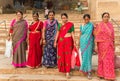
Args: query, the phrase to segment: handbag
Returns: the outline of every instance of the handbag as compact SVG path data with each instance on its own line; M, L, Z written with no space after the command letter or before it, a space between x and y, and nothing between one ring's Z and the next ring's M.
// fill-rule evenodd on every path
M5 54L4 53L5 57L9 57L7 58L11 57L12 53L12 42L13 41L9 40L10 41L6 40L6 43Z

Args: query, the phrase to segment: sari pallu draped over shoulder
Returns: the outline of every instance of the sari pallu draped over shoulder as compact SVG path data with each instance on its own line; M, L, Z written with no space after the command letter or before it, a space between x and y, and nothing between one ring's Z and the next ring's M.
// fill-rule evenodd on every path
M26 21L25 20L15 21L15 19L13 24L12 24L10 29L12 30L12 35L13 49L13 60L12 64L16 67L22 67L26 66L26 53L27 45L26 41L27 35L28 25Z
M81 24L80 29L81 34L80 41L80 46L82 58L82 64L80 68L80 72L81 71L85 73L91 72L92 68L92 56L94 47L94 43L93 28L93 24L90 22L82 26Z
M61 27L59 33L60 31L58 39L58 66L59 72L61 72L65 73L70 72L71 68L71 58L73 46L73 38L71 37L64 37L71 28L72 28L73 24L74 23L69 22L67 23Z
M114 32L113 25L109 22L107 23L101 22L98 26L95 31L95 35L98 48L98 76L101 77L105 78L106 79L110 79L114 80L115 79L115 75L114 66L115 68L114 61L114 55L115 57L114 52L115 52L114 47Z
M45 20L45 26L44 26L46 31L45 32L45 36L46 44L44 48L43 57L43 65L47 67L55 67L57 64L57 50L58 49L54 48L54 42L57 30L58 25L58 21L55 19L52 21L50 21L49 18L46 22Z
M42 55L42 45L40 45L41 37L42 39L42 34L43 22L41 21L37 21L37 22L32 24L31 26L30 24L29 31L30 31L29 36L29 50L28 55L27 66L33 68L39 67L41 65Z

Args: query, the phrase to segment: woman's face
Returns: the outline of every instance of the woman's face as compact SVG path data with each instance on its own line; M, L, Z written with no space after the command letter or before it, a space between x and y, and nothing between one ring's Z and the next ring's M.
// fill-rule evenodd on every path
M103 22L108 22L110 18L109 14L105 14L102 19L103 19Z
M85 24L86 22L87 24L90 20L90 18L86 17L84 19Z
M63 15L61 18L63 23L65 23L69 20L68 19L67 17Z
M19 20L23 18L23 15L19 12L15 15L17 15L17 19Z
M51 14L50 12L48 16L50 20L53 20L55 15L53 15L55 14L51 12Z
M39 19L39 16L35 14L33 16L33 20L36 21Z

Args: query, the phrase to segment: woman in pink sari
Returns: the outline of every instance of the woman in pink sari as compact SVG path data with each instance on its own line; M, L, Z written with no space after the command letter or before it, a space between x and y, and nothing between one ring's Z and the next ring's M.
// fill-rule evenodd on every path
M95 35L95 42L97 43L98 53L98 71L97 69L98 73L98 76L101 78L105 79L109 81L113 81L115 80L115 76L114 63L114 55L115 57L114 52L114 31L113 26L109 21L110 16L109 13L105 12L106 13L103 13L102 17L103 21L101 22L97 25L96 25L94 33Z

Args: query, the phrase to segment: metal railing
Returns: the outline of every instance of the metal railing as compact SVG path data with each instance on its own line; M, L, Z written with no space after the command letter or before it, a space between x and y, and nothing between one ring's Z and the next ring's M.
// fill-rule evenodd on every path
M6 26L6 21L4 20L0 22L0 24L4 23L5 29L7 29Z
M113 19L111 19L112 22L116 25L117 25L118 28L120 28L120 25Z

